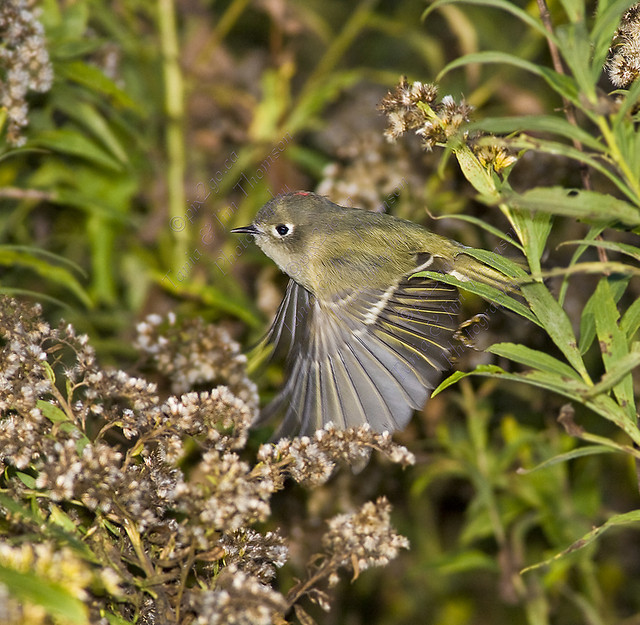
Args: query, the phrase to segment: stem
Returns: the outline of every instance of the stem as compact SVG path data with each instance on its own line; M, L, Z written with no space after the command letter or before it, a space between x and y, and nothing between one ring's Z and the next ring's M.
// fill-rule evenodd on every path
M182 598L186 587L187 579L195 560L195 544L191 543L189 550L189 555L187 561L182 567L179 586L176 599L176 623L180 623L180 613Z
M379 0L362 0L346 22L343 29L334 39L322 57L305 83L297 100L297 104L288 117L287 126L291 133L298 131L307 120L304 116L309 114L308 109L309 101L317 96L318 86L338 63L342 60L346 51L367 24L372 10Z
M305 581L301 582L291 589L287 595L286 599L289 609L317 583L323 578L328 576L332 571L338 568L338 564L334 562L333 558L325 563L312 575Z
M185 154L183 130L184 108L184 90L182 76L179 64L179 49L176 25L174 0L158 0L158 22L163 62L164 92L164 106L167 117L166 144L168 163L167 179L169 212L171 222L177 225L172 229L175 239L174 260L176 264L183 265L187 246L186 209L186 199L184 190Z
M3 197L13 199L27 200L44 201L51 201L55 198L55 194L51 192L48 192L35 189L24 189L16 187L5 187L0 190L0 197Z
M611 154L613 160L624 176L628 184L635 194L635 199L636 204L640 205L640 178L634 174L626 160L620 152L618 145L609 125L604 117L598 116L596 121L599 129L604 137Z
M147 579L152 581L150 585L157 586L157 600L158 614L162 614L167 620L166 622L177 623L172 608L163 588L161 578L156 579L156 574L153 565L144 549L140 535L132 520L125 514L123 516L123 526L133 548L138 560L138 564L144 572Z

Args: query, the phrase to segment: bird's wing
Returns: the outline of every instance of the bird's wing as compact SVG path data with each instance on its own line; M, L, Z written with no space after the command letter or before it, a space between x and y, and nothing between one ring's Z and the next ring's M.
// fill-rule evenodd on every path
M286 383L271 403L263 410L260 422L281 414L283 418L276 436L310 434L331 420L339 429L369 423L374 431L396 430L405 426L414 410L422 407L439 381L441 372L449 367L452 336L457 327L458 293L454 287L425 278L411 278L412 274L433 263L433 257L421 254L415 269L398 279L386 289L362 289L343 293L322 302L292 280L272 326L264 340L274 344L274 352L287 354Z

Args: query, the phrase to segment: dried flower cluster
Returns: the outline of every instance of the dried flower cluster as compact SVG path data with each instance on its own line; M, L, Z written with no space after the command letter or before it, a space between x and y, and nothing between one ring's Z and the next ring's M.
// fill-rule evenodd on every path
M136 341L136 347L153 358L156 368L169 379L173 393L183 393L197 385L223 384L253 409L257 409L259 400L256 385L247 378L245 370L247 360L245 355L240 352L240 346L232 339L224 328L204 324L200 318L184 322L178 327L176 323L175 315L170 314L166 322L157 315L151 315L137 326L138 335Z
M393 462L407 466L415 463L414 456L404 447L393 442L388 431L381 434L372 431L368 424L355 428L340 431L330 423L321 430L316 431L313 437L302 436L291 439L283 438L272 446L262 445L258 457L265 463L279 463L293 479L300 483L311 487L321 485L328 480L339 462L358 467L367 461L372 449L379 451Z
M202 593L197 599L196 610L199 615L196 624L201 625L270 625L279 621L284 622L283 615L289 607L284 596L232 565L225 568L222 573L218 576L216 589Z
M50 89L53 81L53 72L45 42L44 31L35 11L27 0L3 0L0 5L0 106L6 110L8 121L7 139L10 144L18 146L26 142L21 130L28 125L28 107L26 99L28 91L45 92Z
M388 505L368 504L352 517L338 516L330 525L322 571L315 568L301 588L286 597L271 587L277 569L288 560L288 548L280 531L258 532L252 525L270 518L272 494L283 487L287 476L310 486L326 482L338 462L363 463L373 448L405 466L414 460L407 450L365 428L341 432L330 427L313 436L260 446L257 462L246 457L249 428L256 414L255 387L247 380L238 348L222 330L191 322L181 329L172 317L164 334L158 329L168 322L156 318L141 325L139 343L179 388L208 381L226 382L209 390L161 399L155 384L123 372L101 369L86 336L77 336L70 324L52 328L40 318L40 309L6 298L0 300L0 512L0 564L16 576L4 576L0 588L0 604L13 623L49 623L37 593L25 595L20 586L26 575L33 579L49 580L48 570L70 571L75 580L65 585L67 593L86 608L91 622L107 623L100 615L108 614L137 622L260 623L285 622L285 615L302 597L321 597L319 586L334 579L340 567L361 569L386 562L405 542L388 527ZM194 372L207 353L212 358L201 377Z
M437 101L437 87L432 84L424 84L418 81L409 84L404 76L393 92L389 92L378 106L387 116L388 126L384 134L390 142L411 130L421 138L424 148L429 151L438 146L444 146L452 137L461 137L468 143L482 164L499 172L516 162L516 158L508 153L502 146L495 146L487 143L485 138L482 143L477 143L479 133L471 137L462 129L469 121L473 108L462 99L460 103L456 103L452 96L448 95Z
M381 566L386 564L397 556L399 550L408 548L409 544L406 538L397 534L390 524L390 505L385 498L381 498L374 502L367 502L357 513L339 515L329 521L329 530L322 539L323 546L331 558L339 561L340 566L350 567L356 575L360 572L373 566Z
M611 81L617 88L628 88L640 75L640 3L633 6L626 11L614 36L610 57L607 63L608 74Z
M436 146L445 144L449 138L457 134L462 125L468 122L472 107L462 100L458 105L451 96L445 96L439 103L436 101L438 93L436 85L430 84L424 84L420 82L408 83L404 76L393 92L389 92L380 103L380 109L387 115L388 125L384 135L391 141L395 141L399 137L409 131L413 131L422 138L425 147L429 150Z
M335 161L326 166L323 171L323 177L316 189L317 193L331 197L338 204L355 206L381 212L393 209L401 194L414 198L422 196L424 185L424 171L420 168L424 153L405 144L386 142L379 132L365 132L337 148L336 155L341 162Z

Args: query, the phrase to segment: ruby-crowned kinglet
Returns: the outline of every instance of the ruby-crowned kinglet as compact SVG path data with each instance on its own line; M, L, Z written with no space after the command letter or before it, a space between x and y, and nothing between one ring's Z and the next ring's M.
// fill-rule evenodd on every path
M252 224L231 231L253 235L258 246L291 278L284 299L262 344L273 345L274 354L287 355L286 383L272 402L262 411L260 422L279 414L285 416L276 435L308 435L332 421L339 429L368 423L375 432L404 428L414 410L422 407L441 378L441 372L450 367L451 340L457 328L458 293L455 287L423 277L411 277L424 269L452 275L462 281L475 280L505 289L509 279L466 254L464 246L413 223L385 214L338 206L322 196L306 192L295 192L275 197L260 210Z

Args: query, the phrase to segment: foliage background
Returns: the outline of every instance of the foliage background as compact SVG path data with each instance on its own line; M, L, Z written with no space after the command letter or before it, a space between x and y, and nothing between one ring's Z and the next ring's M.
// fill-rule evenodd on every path
M447 2L425 16L421 1L295 2L272 0L119 2L46 0L38 4L55 78L48 93L29 93L29 122L22 147L4 143L0 166L0 257L3 291L43 302L47 319L64 318L90 337L102 363L134 369L137 356L131 346L135 324L147 314L172 312L221 324L247 346L257 341L278 305L285 279L251 244L228 235L229 228L246 224L271 195L287 189L317 189L333 199L410 218L473 247L492 250L517 223L534 238L524 249L533 272L544 248L543 266L551 269L586 260L588 270L555 277L547 283L567 313L567 327L582 340L580 360L594 382L611 367L592 341L623 327L627 362L600 391L619 406L638 390L631 373L638 361L632 339L637 329L638 193L622 164L638 174L639 135L632 121L615 120L604 95L614 88L600 72L587 77L565 57L573 84L555 85L507 59L507 53L536 67L552 67L544 32L489 2ZM503 380L497 370L483 369L487 377L466 377L433 398L398 439L417 455L417 465L405 471L375 461L359 476L342 469L327 485L310 493L292 486L276 496L269 525L284 527L295 549L278 582L286 589L300 573L326 518L383 493L394 503L394 523L412 546L388 566L337 586L329 614L313 613L322 623L635 623L640 609L639 541L633 513L589 546L521 574L521 570L561 552L611 517L637 509L638 486L629 431L587 408L588 398L576 391L575 420L585 431L567 430L557 421L566 401L548 380L535 386ZM433 81L447 64L467 54L500 51L491 64L478 55L441 75L440 93L468 99L488 132L532 131L510 145L525 150L509 175L508 189L493 171L484 187L464 165L462 150L425 152L415 136L386 144L378 102L403 74L412 80ZM624 186L592 167L589 183L594 192L615 194L626 207L584 204L535 198L504 208L514 196L539 187L584 188L584 173L570 148L573 138L595 155L599 148L582 136L604 137L603 118L618 135L595 156ZM502 311L489 314L489 328L476 339L480 348L505 340L574 363L559 343L571 339ZM492 364L512 375L545 361L523 351L469 351L459 359L461 372ZM554 27L594 22L595 4L565 1L548 3ZM576 108L581 129L557 131L542 115L563 119L567 100ZM559 245L593 237L606 226L605 239L612 246L606 259L592 246ZM265 399L279 384L281 372L273 369L259 382ZM468 293L464 310L469 316L487 309L484 301ZM516 7L541 24L536 3L495 3ZM429 220L426 210L439 217L467 216L493 227L493 233L470 219ZM632 4L602 2L615 18ZM596 327L603 306L612 314L610 328ZM563 454L569 455L534 472L520 472ZM584 44L594 32L565 31ZM631 309L626 325L619 325L616 304L622 314ZM560 213L552 221L529 210ZM616 160L615 147L626 143L628 152ZM523 115L535 122L504 122ZM599 283L601 299L589 299Z

